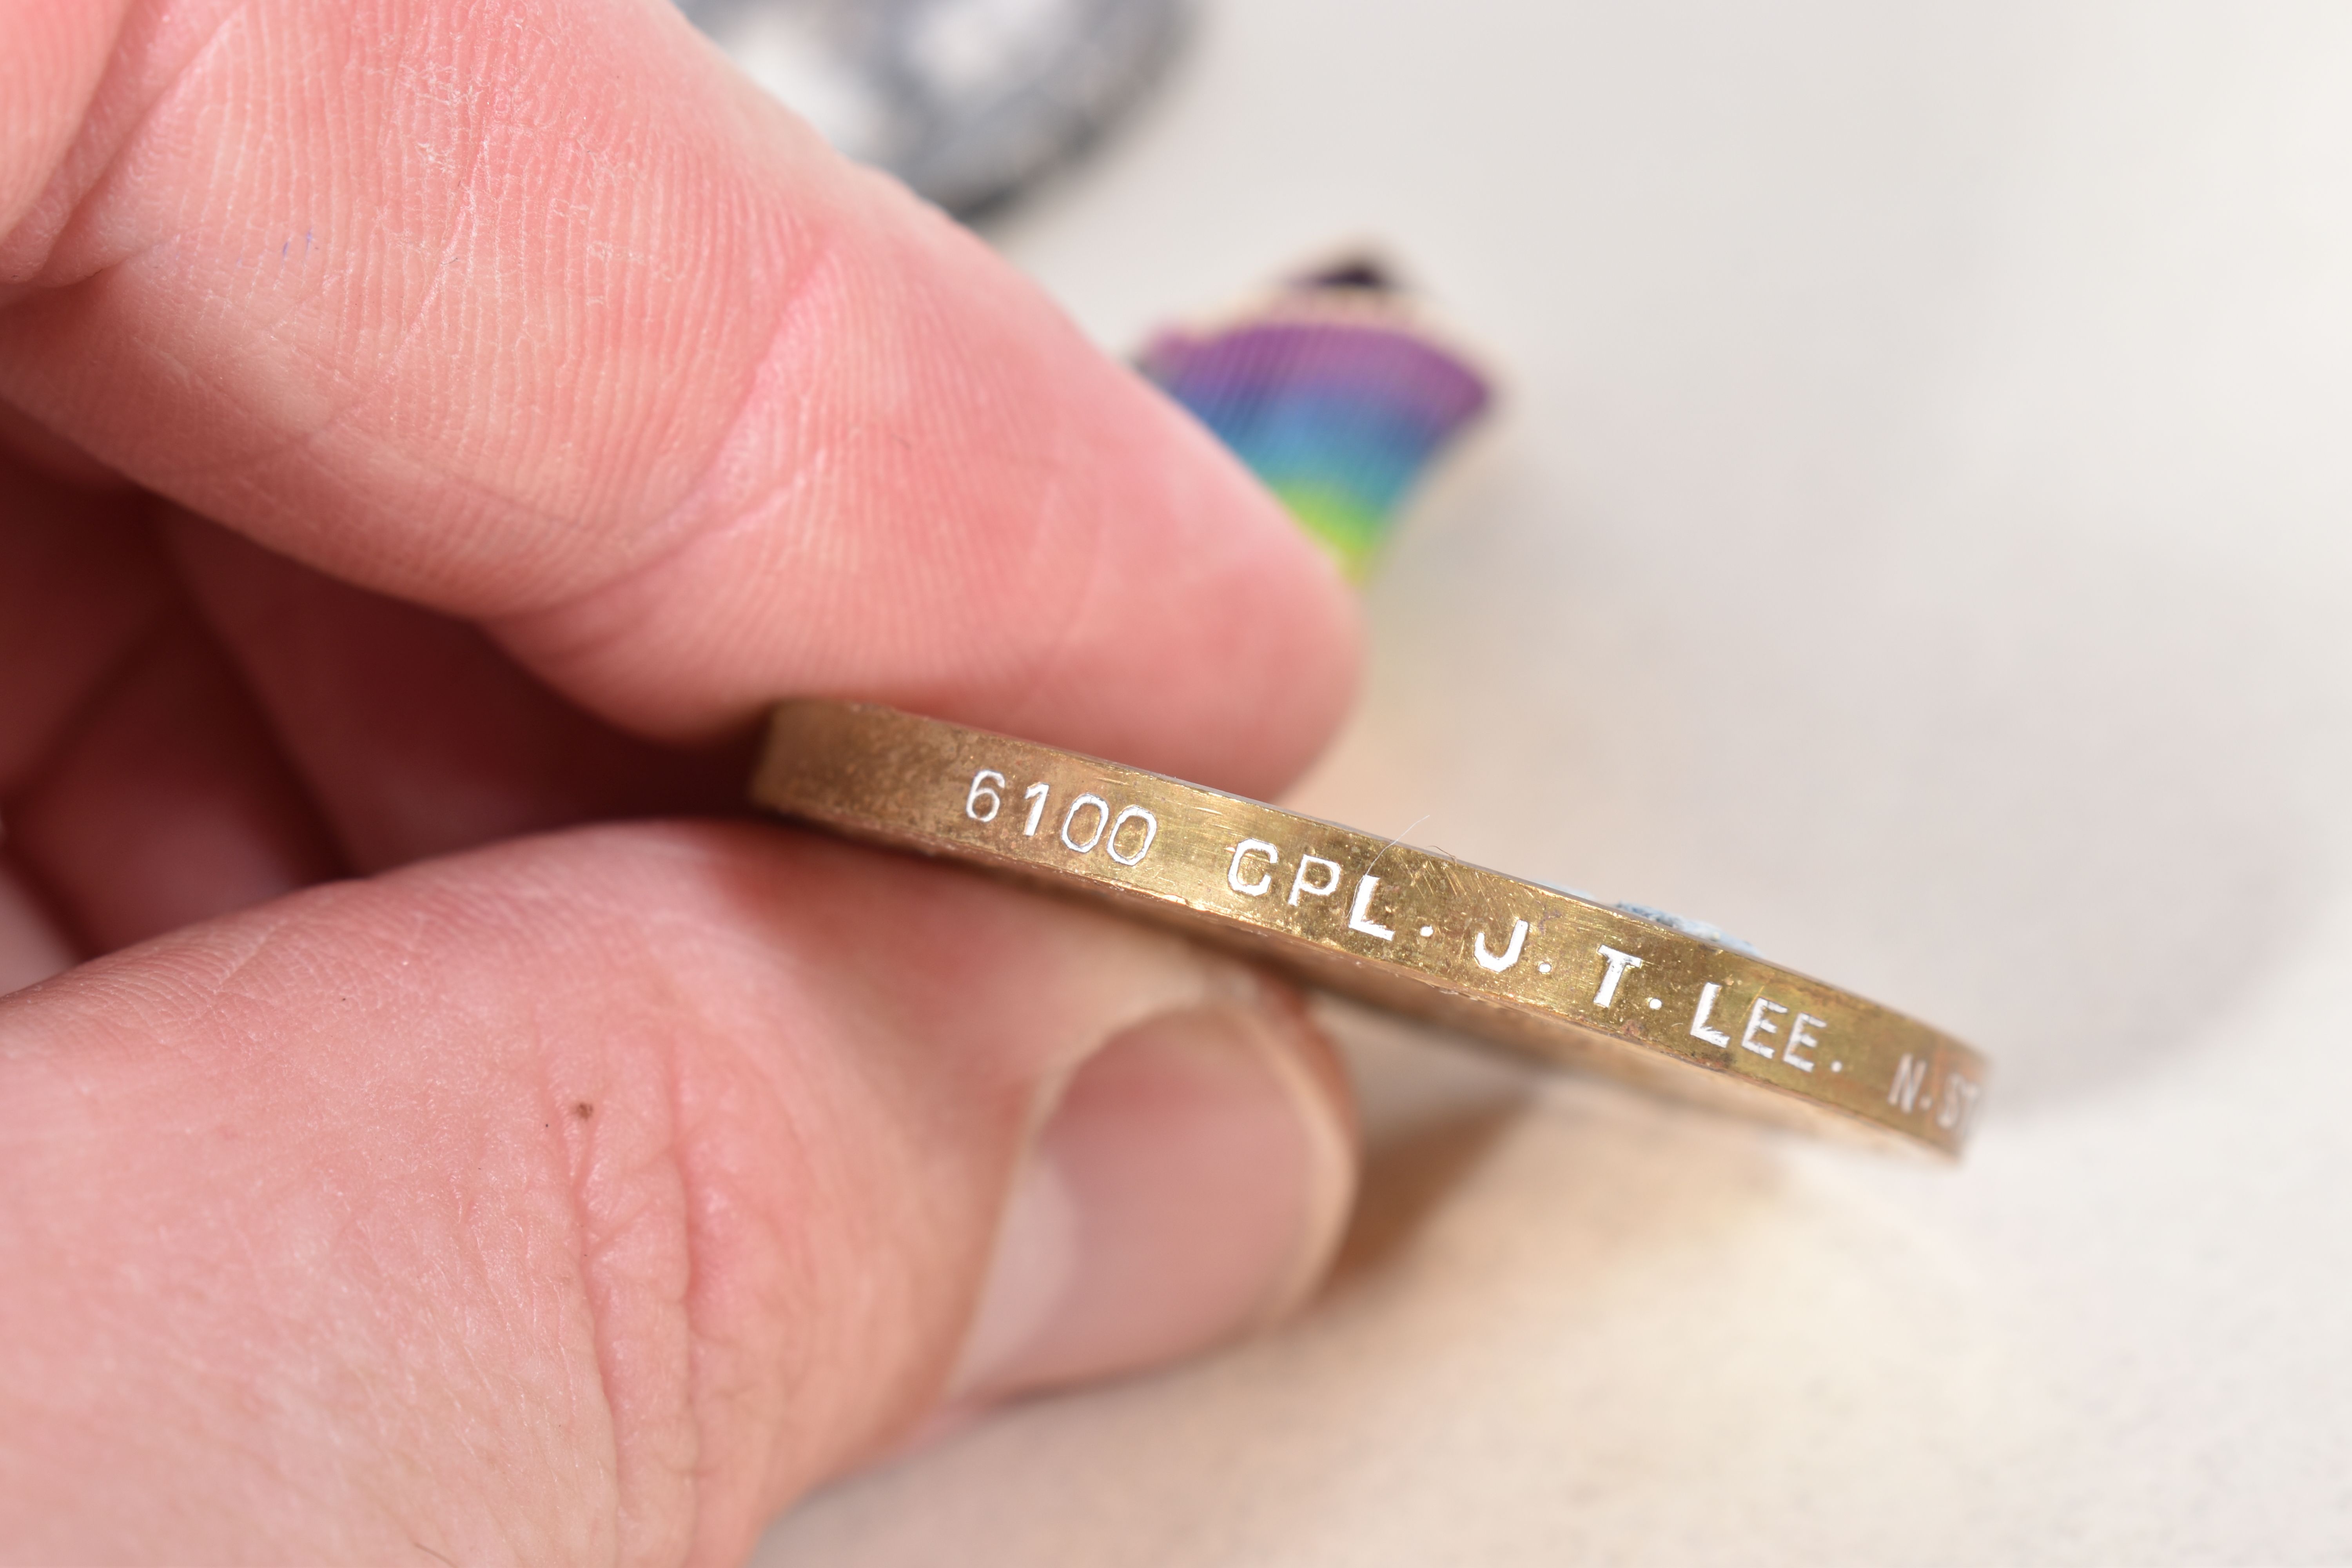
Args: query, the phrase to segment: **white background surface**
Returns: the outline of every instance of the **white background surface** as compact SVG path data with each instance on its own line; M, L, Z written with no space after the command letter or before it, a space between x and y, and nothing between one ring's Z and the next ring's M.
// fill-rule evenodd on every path
M1103 153L993 233L1110 346L1353 236L1386 240L1507 378L1507 412L1430 494L1370 600L1373 665L1354 725L1293 803L1484 863L1716 920L1778 958L1928 1018L1984 1047L2000 1068L1975 1152L1954 1173L1834 1152L1581 1082L1526 1079L1359 1019L1375 1157L1359 1235L1328 1298L1281 1336L1171 1375L1036 1405L807 1503L766 1539L763 1566L1669 1563L2352 1562L2352 12L2340 5L1600 4L1578 0L1224 0L1160 100Z

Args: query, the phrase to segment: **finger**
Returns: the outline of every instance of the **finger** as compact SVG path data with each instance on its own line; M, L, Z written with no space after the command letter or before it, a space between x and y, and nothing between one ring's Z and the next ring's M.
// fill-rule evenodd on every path
M74 142L0 253L0 278L20 281L0 321L0 391L103 462L331 574L488 624L506 646L591 710L651 735L709 735L782 693L856 694L1022 732L1259 794L1277 788L1328 735L1353 679L1353 611L1343 587L1267 496L1199 428L1096 350L1003 261L890 184L852 169L724 65L670 7L611 0L512 0L459 9L438 0L142 9Z
M1137 927L944 869L774 829L614 827L524 842L313 891L98 963L0 1005L0 1512L27 1558L731 1561L772 1507L919 1420L962 1357L963 1388L991 1393L1126 1367L1235 1333L1297 1295L1344 1211L1349 1167L1328 1057L1291 1006L1235 967Z
M169 521L173 554L211 626L226 644L349 863L362 870L376 870L509 837L590 821L661 815L720 814L740 810L750 761L740 746L687 751L643 742L593 719L527 674L473 626L341 584L183 513Z
M64 160L87 113L129 0L12 5L0 30L0 235L19 224L43 192L51 172Z
M8 809L13 854L37 879L84 948L104 952L191 922L245 908L338 873L341 866L322 826L218 647L183 610L168 613L79 713L40 770L14 794Z
M7 798L45 759L76 715L140 643L170 597L168 575L155 551L142 500L126 494L90 495L46 478L0 455L0 799Z
M0 400L0 463L18 467L52 483L81 491L118 491L126 488L121 477L5 402Z
M9 835L11 896L5 946L19 957L0 969L20 984L58 968L61 947L102 952L191 921L244 907L337 870L337 862L261 719L215 644L188 616L152 535L147 500L119 489L100 493L0 459L0 545L9 567L0 577L0 802Z
M76 961L76 952L68 936L9 858L0 854L0 995L58 974Z

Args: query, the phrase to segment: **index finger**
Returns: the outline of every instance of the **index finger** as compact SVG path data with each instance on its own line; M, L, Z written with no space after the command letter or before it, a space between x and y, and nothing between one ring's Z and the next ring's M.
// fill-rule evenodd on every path
M785 693L857 695L1024 734L1256 794L1277 788L1323 742L1352 686L1357 643L1348 593L1271 500L1197 426L1094 348L1032 287L975 240L886 181L849 166L731 70L667 5L600 0L266 0L131 5L102 71L74 51L106 47L103 32L0 21L60 58L54 79L97 82L73 134L13 137L0 150L0 396L144 484L337 576L478 620L575 700L641 732L687 738L727 728ZM7 159L49 159L30 177Z

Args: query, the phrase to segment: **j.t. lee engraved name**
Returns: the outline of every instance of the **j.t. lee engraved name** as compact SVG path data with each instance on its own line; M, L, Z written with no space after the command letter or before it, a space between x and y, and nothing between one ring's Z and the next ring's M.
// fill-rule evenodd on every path
M976 824L994 824L1014 805L1019 835L1085 859L1099 849L1121 867L1139 867L1158 842L1159 822L1150 808L1081 792L1057 804L1054 784L1037 780L1016 792L1006 773L983 766L971 775L965 788L963 814ZM1303 845L1286 850L1269 840L1244 837L1223 855L1225 888L1249 900L1273 899L1301 911L1344 898L1347 931L1389 945L1412 939L1434 937L1439 922L1419 923L1383 905L1381 878L1367 869L1349 882L1346 866ZM1843 1073L1847 1063L1825 1052L1829 1020L1757 993L1743 1016L1723 1012L1724 982L1702 982L1683 1036L1722 1053L1744 1051L1810 1075L1825 1064L1831 1074ZM1582 1009L1611 1014L1645 989L1628 981L1646 965L1641 955L1606 944L1558 963L1530 949L1531 921L1515 917L1507 937L1480 928L1472 931L1469 955L1480 971L1500 976L1528 962L1543 977L1562 970L1559 984L1566 985L1580 971L1594 985ZM1937 1067L1926 1057L1906 1053L1896 1066L1885 1102L1907 1116L1928 1117L1946 1133L1959 1135L1976 1105L1980 1087L1963 1073ZM1651 994L1639 996L1648 1011L1664 1011L1667 999Z
M1078 857L1090 856L1098 845L1112 860L1129 868L1140 865L1158 837L1159 825L1154 814L1143 806L1132 804L1116 809L1102 797L1087 792L1075 795L1061 811L1057 839L1064 847ZM1004 773L982 767L971 778L965 796L964 814L975 822L991 823L997 820L1011 785ZM1030 784L1019 798L1029 806L1020 831L1024 837L1034 838L1047 820L1054 786L1044 781Z
M1716 1024L1724 985L1710 981L1702 985L1687 1026L1688 1037L1721 1050L1741 1049L1810 1074L1816 1070L1827 1020L1758 994L1736 1036ZM1281 847L1263 839L1244 839L1230 848L1225 869L1226 887L1250 900L1280 896L1287 907L1301 908L1303 899L1329 900L1341 891L1347 871L1339 862L1300 847L1286 860ZM1528 952L1529 921L1515 917L1509 934L1492 946L1485 928L1472 931L1470 955L1480 970L1500 975L1530 960L1540 975L1551 975L1556 963ZM1391 944L1400 940L1393 921L1403 918L1376 907L1381 880L1368 870L1357 876L1348 900L1347 931ZM1590 955L1599 963L1589 1006L1602 1013L1615 1010L1627 974L1645 967L1642 956L1601 943ZM1431 938L1438 929L1434 921L1417 925L1419 937ZM1648 1010L1664 1010L1664 997L1645 997ZM1843 1071L1843 1063L1832 1059L1831 1071Z

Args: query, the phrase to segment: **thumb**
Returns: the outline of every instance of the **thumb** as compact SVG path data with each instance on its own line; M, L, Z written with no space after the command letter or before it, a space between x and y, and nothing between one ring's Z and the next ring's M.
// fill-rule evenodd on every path
M119 954L0 1003L0 1556L45 1560L376 1561L425 1550L449 1562L730 1562L795 1493L898 1439L938 1407L1148 1364L1249 1330L1296 1302L1330 1250L1352 1183L1345 1095L1329 1053L1289 997L1246 969L1154 932L950 870L774 828L617 826L525 841L304 893Z

